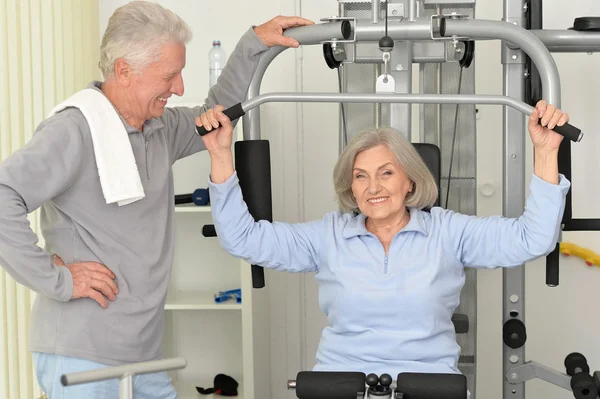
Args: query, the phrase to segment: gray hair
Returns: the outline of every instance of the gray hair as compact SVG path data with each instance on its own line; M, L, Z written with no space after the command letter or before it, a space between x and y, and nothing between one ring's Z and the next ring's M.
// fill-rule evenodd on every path
M171 11L154 2L148 1L136 0L116 9L110 18L100 46L100 59L98 65L105 78L114 75L114 64L120 58L125 59L136 71L140 71L159 58L162 47L169 42L177 42L185 45L191 40L192 34L191 29L181 18Z
M403 169L414 186L412 192L408 193L405 202L405 206L421 209L433 206L438 196L438 189L435 179L420 155L415 148L403 134L391 128L384 128L380 129L372 129L360 132L351 139L339 158L335 166L333 179L338 203L343 212L360 212L352 191L353 172L355 159L360 152L381 145L386 145L395 156L399 166Z

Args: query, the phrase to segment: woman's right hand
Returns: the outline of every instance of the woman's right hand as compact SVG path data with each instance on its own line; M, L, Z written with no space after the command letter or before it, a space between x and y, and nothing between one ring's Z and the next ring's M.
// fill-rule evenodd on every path
M209 110L200 116L196 118L195 122L197 126L202 126L209 132L202 137L208 152L212 155L227 152L231 152L233 128L230 119L223 113L224 107L218 104L214 109ZM220 122L221 127L218 127Z

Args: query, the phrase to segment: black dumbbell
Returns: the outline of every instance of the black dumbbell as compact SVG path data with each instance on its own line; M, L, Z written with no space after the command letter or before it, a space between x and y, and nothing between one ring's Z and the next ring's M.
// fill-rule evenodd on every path
M187 194L175 194L175 205L185 204L189 203L193 203L198 206L204 206L209 205L210 201L209 196L209 190L200 188L191 193Z
M572 377L570 383L575 399L595 399L598 395L598 389L596 386L592 377L589 373L590 369L585 356L580 353L574 352L566 356L564 363L567 374Z

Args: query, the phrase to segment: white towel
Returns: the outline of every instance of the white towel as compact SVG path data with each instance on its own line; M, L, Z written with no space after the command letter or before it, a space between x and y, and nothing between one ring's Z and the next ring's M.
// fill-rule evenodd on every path
M116 110L104 94L94 89L89 88L79 91L58 105L50 112L49 117L68 107L76 107L82 112L86 119L90 128L96 161L103 194L107 204L116 203L120 206L126 205L142 199L145 195L139 173L126 129Z

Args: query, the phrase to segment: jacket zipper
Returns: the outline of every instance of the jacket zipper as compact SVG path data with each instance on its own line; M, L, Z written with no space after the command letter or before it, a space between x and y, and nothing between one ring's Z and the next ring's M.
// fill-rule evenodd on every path
M388 256L386 253L384 263L384 268L383 273L384 275L387 274L388 266Z
M148 142L146 137L144 135L145 147L145 163L147 179L149 180L149 176L148 161Z

